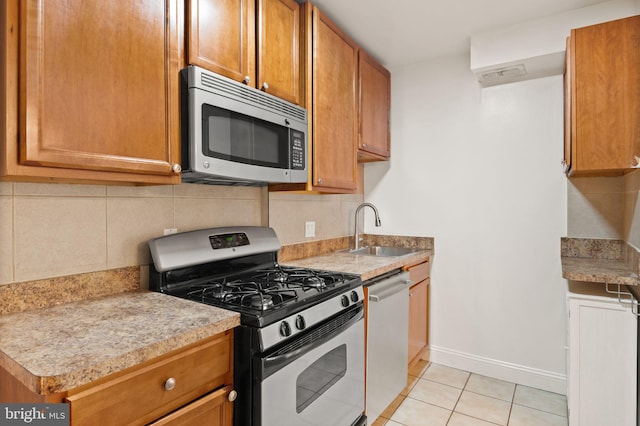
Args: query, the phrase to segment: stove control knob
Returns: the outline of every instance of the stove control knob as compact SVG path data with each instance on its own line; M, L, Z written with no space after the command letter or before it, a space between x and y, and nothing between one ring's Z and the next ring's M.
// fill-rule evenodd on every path
M341 303L343 307L348 307L350 303L349 298L348 296L344 295L341 298Z
M359 297L356 291L352 291L350 295L351 301L353 302L357 302L359 299Z
M306 323L304 319L301 315L298 315L295 320L295 325L298 330L302 330L306 328Z
M280 333L283 337L287 337L291 335L292 333L290 325L285 321L283 321L280 326Z

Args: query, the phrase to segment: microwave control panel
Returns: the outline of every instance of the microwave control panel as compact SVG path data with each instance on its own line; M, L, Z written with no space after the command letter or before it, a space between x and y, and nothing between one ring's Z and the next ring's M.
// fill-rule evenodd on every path
M291 170L305 170L305 137L304 133L296 130L290 129L291 147Z

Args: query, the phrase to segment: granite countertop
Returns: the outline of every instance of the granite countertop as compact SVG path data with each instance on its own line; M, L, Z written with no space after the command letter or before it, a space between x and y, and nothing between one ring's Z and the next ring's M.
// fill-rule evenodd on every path
M384 246L409 248L416 251L408 255L391 257L381 257L366 255L356 255L347 252L353 243L352 238L347 237L283 246L279 254L279 260L282 265L319 269L356 274L364 281L393 270L406 266L423 262L434 255L434 237L425 237L390 235L362 234L363 239L362 246Z
M35 394L48 395L64 392L236 327L240 324L240 315L234 312L154 292L135 291L140 282L138 268L123 268L94 273L0 286L0 365ZM311 244L298 244L284 247L280 254L282 264L358 274L365 280L395 269L425 261L433 255L433 238L393 236L365 236L365 244L408 247L417 250L405 256L379 257L352 254L342 251L350 245L348 238L321 241Z
M561 243L561 256L563 277L570 280L599 283L617 284L635 286L640 285L640 274L639 255L637 250L623 241L615 240L568 238L562 238Z
M425 249L403 256L381 257L366 255L356 255L343 251L339 251L327 254L300 259L281 262L286 265L319 269L358 274L364 282L365 281L385 273L405 266L423 262L433 255L433 250Z
M240 322L238 313L153 292L141 291L112 295L0 316L0 365L33 392L43 395L47 395L66 391L159 356L238 326Z

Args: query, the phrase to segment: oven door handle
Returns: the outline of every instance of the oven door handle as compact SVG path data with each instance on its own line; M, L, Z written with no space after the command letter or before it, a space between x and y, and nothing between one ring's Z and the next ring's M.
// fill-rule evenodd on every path
M318 347L326 343L348 329L359 321L364 318L364 305L359 305L355 310L358 312L352 318L327 332L317 336L311 337L313 332L307 334L309 337L309 342L298 348L288 351L283 352L282 349L275 352L275 356L267 356L262 359L262 375L263 379L276 372L291 362ZM347 311L341 315L347 314L352 311Z

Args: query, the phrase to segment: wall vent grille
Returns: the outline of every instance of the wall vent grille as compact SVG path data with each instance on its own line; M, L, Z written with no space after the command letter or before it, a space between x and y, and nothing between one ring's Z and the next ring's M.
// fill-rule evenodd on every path
M519 64L519 65L496 69L485 72L479 75L479 82L494 82L499 80L512 78L522 76L527 74L524 64Z

